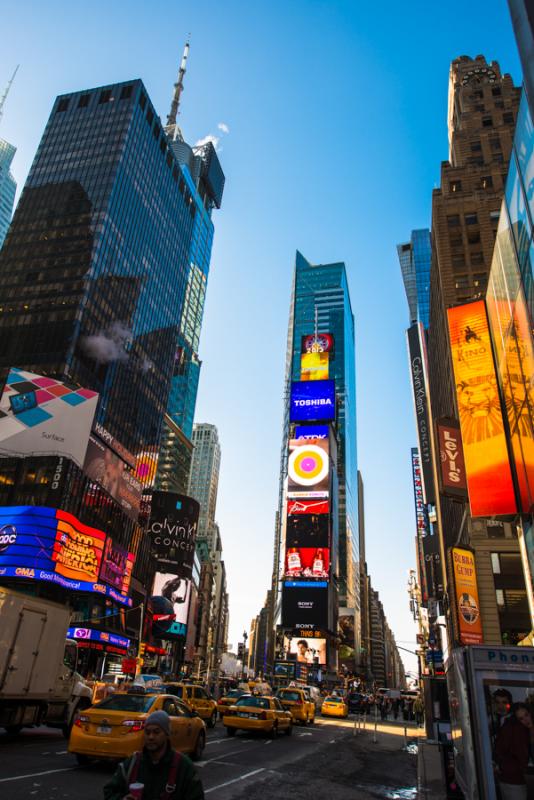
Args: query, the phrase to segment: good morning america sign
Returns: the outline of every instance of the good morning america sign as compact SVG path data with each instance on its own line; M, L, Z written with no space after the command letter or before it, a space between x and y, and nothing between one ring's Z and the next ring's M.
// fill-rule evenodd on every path
M335 380L318 380L316 381L307 381L293 382L291 386L290 411L290 422L323 421L331 421L335 419Z

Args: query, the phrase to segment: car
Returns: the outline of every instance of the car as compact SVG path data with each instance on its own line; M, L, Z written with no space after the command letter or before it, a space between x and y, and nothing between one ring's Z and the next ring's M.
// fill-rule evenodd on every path
M325 697L321 709L321 716L348 718L348 707L341 697L332 695Z
M219 712L220 717L222 718L226 709L230 706L235 704L242 696L250 694L241 689L231 689L225 696L221 697L217 703L217 708Z
M303 689L310 697L314 701L316 709L320 709L322 702L322 698L320 690L317 686L307 685L300 685L299 688Z
M299 688L282 688L277 691L276 696L280 701L282 707L290 712L294 722L301 722L302 724L313 723L315 720L315 703L303 689Z
M292 734L292 714L283 708L278 698L270 696L250 696L244 695L235 704L224 711L223 722L228 736L234 736L237 730L256 731L268 734L274 738L283 730L287 736Z
M217 704L204 687L199 685L182 683L169 683L164 685L165 691L180 698L198 713L199 717L207 723L208 727L213 728L217 720Z
M192 710L183 702L172 694L152 693L144 691L134 692L131 688L129 692L117 692L78 715L73 724L67 750L75 756L80 765L88 764L92 758L122 760L143 748L143 730L147 717L156 710L164 710L169 714L171 725L171 744L177 750L190 755L195 760L200 759L206 743L206 734L205 725L196 712Z

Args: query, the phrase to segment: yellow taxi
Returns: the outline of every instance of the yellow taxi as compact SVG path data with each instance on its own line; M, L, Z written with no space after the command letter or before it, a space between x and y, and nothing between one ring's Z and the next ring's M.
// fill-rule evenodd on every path
M308 723L312 724L315 720L315 704L309 697L304 690L296 687L282 688L277 691L276 695L284 709L290 711L294 722Z
M68 751L74 754L80 766L86 764L93 758L100 759L124 759L143 748L143 730L147 716L157 710L164 710L169 714L171 726L171 743L173 748L187 754L196 760L201 758L206 742L205 724L194 711L176 697L169 694L130 691L126 693L116 693L79 714L73 724L69 741Z
M206 689L202 686L192 684L180 683L170 683L164 685L165 691L180 698L192 708L207 724L211 729L215 726L217 719L217 703L208 693Z
M348 718L348 706L340 696L332 695L324 698L324 700L321 709L321 716Z
M237 702L240 698L248 693L241 689L232 689L227 692L227 694L220 698L217 703L217 707L220 717L222 718L226 709Z
M228 736L234 736L237 730L265 732L274 738L282 731L287 735L292 735L292 717L289 711L284 710L278 698L270 696L253 696L245 695L238 700L224 712L223 721Z

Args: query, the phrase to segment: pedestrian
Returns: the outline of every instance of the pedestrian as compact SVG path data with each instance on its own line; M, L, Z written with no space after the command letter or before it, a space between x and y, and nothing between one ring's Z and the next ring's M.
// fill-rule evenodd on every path
M503 800L527 800L528 795L525 775L528 766L530 749L532 744L533 724L532 717L527 705L523 703L515 703L510 707L511 714L499 730L497 736L495 746L495 756L498 768L497 775L500 789Z
M422 725L424 716L424 704L420 695L418 695L415 700L413 704L413 712L415 716L417 727L419 727Z
M152 713L146 719L144 730L144 749L134 754L119 765L112 778L104 787L104 800L173 800L204 800L204 793L201 781L190 759L172 748L170 740L170 717L165 711L160 710ZM129 788L136 783L143 786L142 795L133 795Z
M393 709L394 719L397 720L399 714L400 702L399 698L395 698L393 702Z

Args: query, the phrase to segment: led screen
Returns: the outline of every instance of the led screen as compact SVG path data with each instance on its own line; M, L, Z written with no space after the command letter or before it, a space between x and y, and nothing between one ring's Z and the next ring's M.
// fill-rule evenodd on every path
M175 574L165 573L156 573L153 594L156 596L162 596L171 602L175 618L167 633L173 635L183 635L184 630L186 630L190 603L192 582L189 578L180 577Z
M319 579L323 580L329 578L329 552L328 548L307 548L287 547L286 554L284 577L289 578Z
M306 353L301 356L301 381L325 380L329 378L329 357L328 353Z
M334 338L332 334L328 333L320 333L303 336L301 342L301 353L328 353L333 354L334 348Z
M314 381L301 381L292 383L290 403L290 422L331 421L335 420L335 382L331 380L318 380Z
M295 428L294 439L328 439L329 435L329 427L326 425L311 425L307 426L296 426Z
M297 636L292 638L285 637L284 642L286 651L295 658L296 662L302 664L309 664L326 665L326 638L310 638Z
M132 571L135 559L134 555L118 545L109 536L106 542L100 575L100 579L125 594L127 594L130 584Z
M299 498L297 499L289 499L287 505L287 515L318 515L329 514L329 499L307 499Z
M284 627L290 627L305 626L311 629L323 629L328 628L328 589L326 583L315 583L311 582L307 585L288 585L284 584L282 594L282 623Z
M327 439L291 439L289 443L288 472L288 481L287 494L288 498L303 497L328 497L329 483L329 448Z

